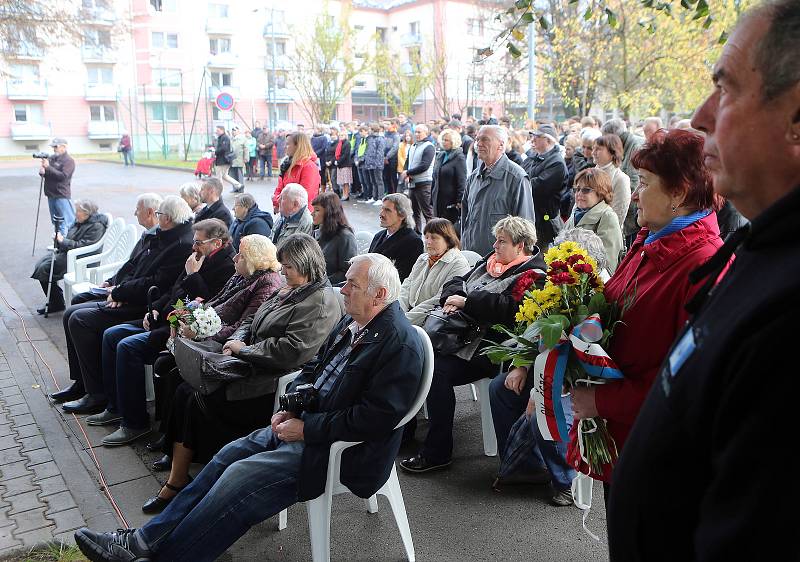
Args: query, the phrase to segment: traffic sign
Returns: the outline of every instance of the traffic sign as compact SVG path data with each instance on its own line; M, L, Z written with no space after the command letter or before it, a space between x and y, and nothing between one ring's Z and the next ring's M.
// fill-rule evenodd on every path
M228 111L232 110L235 104L235 100L231 92L225 91L220 91L217 95L215 99L215 104L218 109L222 111Z

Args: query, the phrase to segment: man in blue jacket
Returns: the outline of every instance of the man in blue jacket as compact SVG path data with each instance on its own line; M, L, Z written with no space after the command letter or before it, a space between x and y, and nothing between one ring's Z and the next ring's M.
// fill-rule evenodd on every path
M83 527L74 534L80 549L92 560L183 559L197 561L216 559L250 528L297 502L312 499L324 493L330 447L334 441L364 441L343 454L340 480L354 493L367 499L387 481L400 445L403 430L394 428L408 412L418 392L423 368L423 346L397 302L401 286L397 272L386 256L366 254L353 258L342 293L348 315L333 329L325 345L286 391L295 393L300 385L313 384L317 398L300 411L281 411L273 415L271 426L233 442L222 449L190 485L175 497L166 510L138 530L129 529L100 534Z

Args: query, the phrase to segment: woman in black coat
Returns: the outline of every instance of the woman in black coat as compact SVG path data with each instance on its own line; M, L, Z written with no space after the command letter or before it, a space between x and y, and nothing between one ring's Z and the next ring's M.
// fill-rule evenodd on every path
M353 162L352 158L350 141L348 139L347 131L343 126L340 130L340 135L334 153L334 165L336 169L336 184L335 189L340 196L342 201L349 201L350 187L353 181L352 170Z
M432 204L435 216L448 219L455 224L460 216L460 204L465 187L466 179L466 166L464 153L461 149L461 136L456 132L449 129L441 133L439 141L443 149L436 157L433 173L433 187L431 197Z
M66 309L62 291L57 282L63 278L67 268L67 251L90 245L99 241L104 235L108 226L108 216L98 213L98 206L91 200L76 200L74 204L76 220L68 231L66 237L59 233L56 239L56 252L53 268L52 284L47 312L56 312ZM50 277L51 253L40 259L37 263L31 277L39 281L45 296L48 292L48 284ZM44 314L45 306L36 310L40 314Z
M344 282L350 259L358 253L356 239L344 212L338 195L332 192L327 192L319 195L312 201L313 211L313 223L316 229L314 235L320 246L325 259L326 273L331 284L338 284Z

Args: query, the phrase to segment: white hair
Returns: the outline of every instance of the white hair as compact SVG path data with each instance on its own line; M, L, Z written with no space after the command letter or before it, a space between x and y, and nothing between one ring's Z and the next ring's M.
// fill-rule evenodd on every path
M385 288L387 292L384 300L384 304L390 304L398 300L401 288L401 284L398 272L392 261L382 254L372 253L367 253L354 256L349 263L353 266L365 261L369 262L368 275L368 285L367 289L370 294L375 294L379 288Z
M171 195L166 197L159 207L159 212L166 214L170 219L172 223L176 225L191 221L194 217L194 213L185 201L178 196Z
M290 183L285 185L280 196L282 198L286 197L290 201L294 201L299 203L301 207L306 207L308 204L308 194L305 188L301 184L295 183Z
M623 119L617 118L612 118L604 124L600 131L604 134L614 134L620 137L622 134L627 132L627 126Z
M592 142L602 136L602 132L600 130L593 128L585 128L581 134L582 141L588 141Z
M164 199L159 194L153 193L142 193L137 198L137 205L141 205L143 209L151 209L154 211L158 210Z
M655 125L657 129L659 129L663 128L663 122L661 118L659 117L648 117L643 120L643 125L651 124Z
M181 185L179 189L179 193L182 198L186 198L191 199L198 203L202 202L202 198L200 194L200 187L194 182L188 182Z
M508 132L505 128L498 125L484 125L480 127L478 135L480 135L480 131L485 131L490 133L503 143L505 147L508 143L509 137Z

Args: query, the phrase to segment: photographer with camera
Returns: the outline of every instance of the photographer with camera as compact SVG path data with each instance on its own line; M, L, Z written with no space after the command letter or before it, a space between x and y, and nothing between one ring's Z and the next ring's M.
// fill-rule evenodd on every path
M216 559L253 525L296 503L317 497L324 492L331 444L337 440L365 442L349 449L342 458L341 481L354 493L367 499L387 481L400 445L403 429L394 429L412 405L422 378L423 346L398 304L400 282L396 269L386 257L374 253L354 256L342 292L348 315L335 326L315 358L306 364L281 401L287 405L303 405L305 409L275 413L271 425L225 446L189 485L180 492L164 512L139 529L100 534L84 527L74 534L78 545L90 560L179 559L202 561ZM300 390L301 385L313 384L314 392Z
M33 153L34 158L41 158L41 164L39 174L43 179L44 192L47 197L51 220L54 226L58 226L62 236L66 236L70 228L75 221L75 214L71 202L71 179L75 169L75 161L67 152L67 140L56 136L50 144L54 151L53 156L45 153ZM57 225L56 216L62 219L61 223Z

